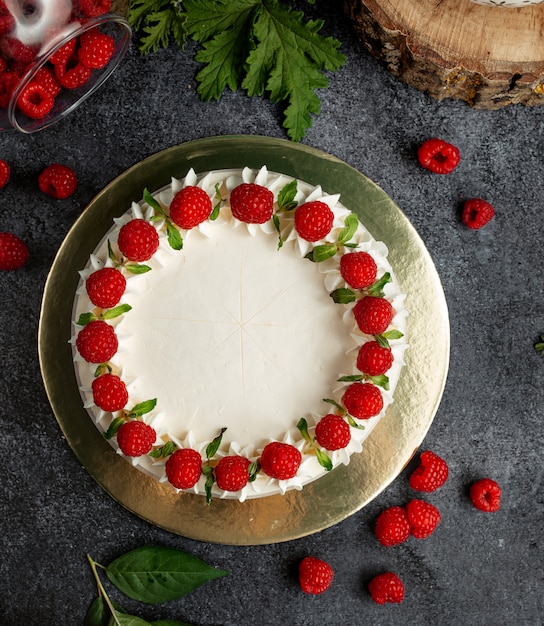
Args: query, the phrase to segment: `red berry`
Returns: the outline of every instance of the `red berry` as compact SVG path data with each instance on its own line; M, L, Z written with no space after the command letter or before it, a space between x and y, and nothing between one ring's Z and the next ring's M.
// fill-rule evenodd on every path
M430 451L423 451L420 456L420 466L414 470L410 476L409 481L410 486L415 490L429 493L435 491L445 483L448 477L449 472L447 464L442 458Z
M394 506L383 511L377 518L375 529L375 534L378 540L383 546L388 547L398 545L407 540L410 535L411 529L411 525L405 509L399 506Z
M115 41L110 35L100 32L95 29L84 33L80 37L80 47L78 53L78 58L85 67L92 69L101 69L105 67L113 56L115 48Z
M390 302L386 299L382 297L372 296L365 296L356 303L353 310L354 317L361 332L372 335L378 335L384 333L392 321L394 311Z
M270 442L264 448L262 452L260 461L263 472L272 478L280 480L285 480L295 477L302 460L302 456L299 450L290 444L279 442Z
M55 75L61 86L67 89L77 89L83 86L88 82L92 75L92 70L77 59L78 58L73 57L65 64L61 64L55 65Z
M215 477L217 486L225 491L233 492L242 489L249 481L249 471L250 461L246 458L241 456L234 455L221 458L215 469Z
M166 476L171 484L178 489L190 489L197 483L200 478L202 471L202 459L199 452L190 448L183 448L175 451L168 459L165 465Z
M54 108L54 99L47 87L37 82L30 82L22 91L17 101L17 105L21 112L29 118L34 119L42 119Z
M327 562L312 556L307 556L299 563L299 583L303 593L315 595L323 593L328 590L332 583L334 576L333 568Z
M328 414L321 418L316 427L315 431L316 439L320 446L331 451L342 449L348 445L351 439L351 430L349 425L342 416L334 414Z
M95 378L92 383L93 400L98 407L107 412L115 412L124 409L128 401L128 394L125 383L117 376L110 373L106 373Z
M85 16L90 17L96 17L110 12L112 4L112 0L79 0L79 7L81 11Z
M15 26L15 19L9 10L5 5L5 1L0 2L0 36L5 36L12 32Z
M391 349L382 346L376 341L369 341L362 345L359 350L357 360L357 367L360 371L369 376L380 376L385 374L392 366L394 358Z
M500 504L502 491L498 483L493 480L488 478L484 478L471 485L470 492L470 497L473 504L477 509L486 512L497 512L500 508Z
M65 165L54 163L43 169L38 178L38 185L41 191L47 195L57 199L65 199L72 195L77 190L77 178L75 172L69 167Z
M12 233L4 232L0 232L0 270L13 270L21 268L26 262L29 256L29 251L27 245L18 237Z
M358 419L368 419L380 413L383 407L383 397L378 387L373 384L356 382L347 387L343 396L343 403L348 413L352 416Z
M4 160L0 159L0 189L4 187L8 183L10 176L10 167L8 163Z
M385 572L378 575L371 580L368 587L372 598L377 604L394 603L401 603L404 598L404 586L401 579L394 572Z
M118 341L113 327L102 320L94 320L85 325L76 338L76 346L82 358L86 361L92 363L104 363L110 360L116 354L118 347Z
M460 161L460 153L457 147L443 140L436 138L432 138L421 145L418 150L418 159L421 166L435 173L442 174L446 174L450 173L456 168Z
M376 281L377 273L377 266L372 256L366 252L362 251L347 253L342 256L340 260L340 271L343 278L350 287L354 289L363 289L369 287Z
M204 190L196 186L187 186L175 194L170 206L170 216L173 222L181 228L187 230L195 227L206 220L210 215L212 211L212 203L210 198Z
M6 36L8 37L3 37L0 43L1 47L2 56L9 58L24 64L30 64L36 57L41 47L37 45L28 45L19 40L14 37Z
M62 90L60 85L56 78L55 74L51 68L47 66L42 66L36 73L34 77L33 81L41 85L50 93L53 98L56 98Z
M73 55L76 49L77 42L75 37L73 37L53 53L48 59L51 64L56 65L65 65Z
M272 217L274 198L273 194L269 189L254 183L244 183L235 188L232 192L230 198L230 202L232 214L235 218L243 222L261 224L266 222Z
M311 242L315 242L324 238L328 235L332 228L334 217L333 213L327 204L319 201L314 201L303 204L296 209L294 217L295 228L300 237L305 240Z
M108 309L116 306L124 293L126 288L126 280L123 274L118 270L114 268L107 267L96 270L86 279L86 288L89 298L94 305L101 308Z
M159 238L156 230L153 225L143 219L138 218L132 220L121 227L118 238L118 245L122 255L130 261L139 262L149 260L157 250L159 245Z
M427 538L432 534L442 519L440 513L434 505L419 499L411 499L406 506L406 512L411 525L411 534L417 538Z
M475 198L466 200L463 206L462 217L463 222L469 229L479 229L485 225L494 217L495 211L493 206L489 203L481 199Z
M125 456L136 457L146 454L151 450L156 439L156 431L150 426L142 421L132 420L122 424L117 432L117 440L119 447Z

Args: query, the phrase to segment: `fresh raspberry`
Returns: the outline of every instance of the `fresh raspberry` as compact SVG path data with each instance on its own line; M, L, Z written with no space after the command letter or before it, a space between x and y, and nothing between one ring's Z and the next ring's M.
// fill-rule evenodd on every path
M128 393L125 383L117 376L110 373L106 373L95 378L92 383L93 400L98 407L107 412L115 412L124 409L128 401Z
M383 397L378 387L373 384L356 382L347 387L343 396L343 403L348 413L352 416L358 419L368 419L380 413L383 407Z
M378 335L384 333L392 321L394 311L390 302L385 298L374 296L365 296L356 303L353 310L354 317L361 332L371 335Z
M117 440L119 447L125 456L134 457L141 456L150 452L156 439L156 432L151 426L143 422L135 420L131 420L122 424L117 432Z
M65 64L55 65L55 76L62 87L72 90L77 89L85 85L90 79L92 75L92 70L81 62L73 57Z
M22 91L17 101L17 105L21 112L29 118L34 119L43 119L54 108L54 98L46 86L36 82L30 82Z
M196 186L187 186L175 194L170 206L170 216L173 222L181 228L187 230L195 227L206 220L210 215L212 211L212 203L210 198L204 190Z
M13 31L15 27L15 19L11 13L6 6L3 0L0 3L0 37L7 35Z
M154 226L145 220L140 218L136 218L123 225L120 230L118 238L118 245L121 252L124 257L131 261L138 262L145 261L151 258L158 248L159 244L159 239L158 234Z
M419 499L411 499L406 506L406 511L411 527L411 534L417 538L427 538L432 534L440 522L441 518L440 512L434 505Z
M329 589L333 581L334 576L334 572L331 566L326 562L316 557L311 556L307 556L299 563L299 583L303 592L307 594L315 595L323 593Z
M469 199L464 202L462 213L462 221L469 229L480 229L490 221L494 217L495 213L494 207L483 199L473 198L474 199Z
M334 414L328 414L321 418L316 426L315 433L316 439L320 446L331 451L342 449L348 445L351 439L351 430L349 425L342 416Z
M0 108L8 109L13 93L19 82L21 77L20 73L12 68L8 70L2 71L0 75Z
M202 471L202 459L199 452L190 448L183 448L175 451L168 459L165 465L166 476L171 484L178 489L190 489L197 483L200 478Z
M356 363L359 370L369 376L380 376L385 374L392 366L394 358L391 349L382 346L376 341L369 341L362 345L359 350Z
M74 53L76 49L77 41L75 36L68 41L64 44L51 55L48 60L53 65L66 65Z
M29 251L27 246L20 238L13 234L8 232L0 232L0 270L13 270L21 268L26 262L29 256Z
M340 260L340 272L343 278L350 287L354 289L363 289L369 287L376 281L377 275L377 266L375 261L371 255L363 251L347 253L342 256Z
M368 586L369 591L373 600L378 604L393 603L401 603L404 598L404 586L401 579L394 572L385 572L378 575L371 580Z
M94 305L104 309L108 309L116 306L124 293L126 288L126 279L120 271L114 268L106 267L97 270L88 276L86 283L86 288L89 298Z
M225 491L233 492L241 489L249 482L249 472L250 460L241 456L234 455L221 458L215 469L215 477L217 486Z
M81 11L85 16L90 17L95 17L109 13L111 9L112 4L112 0L79 0L79 7Z
M399 506L394 506L384 510L378 517L375 526L375 534L378 540L383 546L388 547L398 545L407 540L410 535L411 529L411 525L405 509Z
M299 450L290 444L279 442L270 442L264 448L262 452L260 461L263 472L272 478L280 480L285 480L295 477L302 460L302 456Z
M412 473L409 479L409 483L412 488L418 491L430 493L435 491L445 483L448 477L449 471L447 462L431 451L423 451L420 456L420 464Z
M24 64L28 64L35 60L41 46L33 45L27 45L18 39L9 36L7 37L3 37L0 44L2 53L4 57L9 58Z
M54 71L48 66L43 66L38 69L32 81L41 85L50 93L53 98L55 98L59 95L62 90L61 86L58 82L55 75Z
M232 192L230 198L231 210L234 217L243 222L261 224L266 222L272 217L273 211L274 196L270 190L255 183L244 183L235 188Z
M82 64L88 68L93 69L101 69L105 67L111 59L114 53L115 47L115 41L109 34L101 33L96 29L83 33L80 37L80 47L78 53L78 57Z
M418 150L418 160L421 166L437 174L446 174L450 173L456 168L460 161L460 153L457 147L443 140L436 138L432 138L421 145Z
M92 363L104 363L110 360L118 350L118 340L113 327L102 320L93 320L83 327L83 328L78 334L76 341L76 346L82 358L86 361Z
M4 160L0 159L0 189L4 187L8 183L10 176L10 167L8 163Z
M470 497L473 504L477 509L486 512L497 512L500 508L500 504L502 491L498 483L493 480L488 478L484 478L472 484L470 490Z
M38 185L40 190L47 195L56 199L65 199L72 195L77 190L77 178L75 172L69 167L65 165L54 163L44 168L38 178Z
M334 219L334 215L328 205L319 201L314 201L303 204L296 209L294 217L295 228L300 237L305 240L311 242L316 242L326 237L332 229Z

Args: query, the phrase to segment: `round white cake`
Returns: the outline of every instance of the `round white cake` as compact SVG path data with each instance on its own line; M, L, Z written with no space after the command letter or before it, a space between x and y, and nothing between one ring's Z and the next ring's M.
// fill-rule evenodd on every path
M169 186L146 196L117 220L90 257L75 295L73 349L75 370L83 402L95 424L121 455L116 429L127 421L142 421L153 429L151 450L144 454L124 457L136 467L162 482L169 482L165 468L171 454L188 448L199 452L202 470L195 484L184 490L211 498L224 497L241 500L285 493L322 477L338 464L348 464L351 454L362 452L362 443L390 405L403 364L403 355L406 348L404 295L389 264L386 245L376 240L340 201L340 195L328 195L321 188L263 169L219 170L198 175L191 169L183 180L173 179ZM391 303L393 315L386 332L377 337L361 331L353 307L373 289L351 289L340 271L341 256L364 251L375 260L381 299ZM230 193L244 183L269 189L274 197L274 216L261 223L247 223L233 216L230 206ZM121 227L133 220L146 220L158 233L158 250L144 263L131 263L124 258L117 243ZM175 195L189 186L204 190L214 206L213 214L193 228L183 229L171 221L169 208ZM100 320L113 328L119 346L106 363L88 362L75 342L90 320ZM92 304L85 284L90 275L105 267L117 268L127 281L119 303L107 310ZM330 231L319 241L310 242L299 235L294 218L297 208L316 201L327 205L334 217ZM264 447L271 442L282 442L297 449L301 457L294 476L275 478L261 459ZM107 372L123 380L128 396L125 407L111 412L96 406L92 382ZM348 387L363 384L377 388L383 402L378 414L362 418L349 414L343 398ZM377 340L390 351L392 363L385 376L370 376L357 368L360 346ZM349 425L349 443L339 449L326 449L317 441L315 430L322 417L334 413ZM224 457L242 457L249 462L247 483L236 491L219 487L215 469ZM290 202L282 207L287 189Z

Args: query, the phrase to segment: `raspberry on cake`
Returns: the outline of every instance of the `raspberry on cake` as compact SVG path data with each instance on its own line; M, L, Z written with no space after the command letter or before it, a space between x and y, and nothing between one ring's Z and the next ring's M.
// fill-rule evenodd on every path
M81 332L74 320L74 365L82 398L92 419L114 449L128 457L133 467L179 491L189 491L210 501L216 497L244 500L300 490L363 450L363 443L390 406L403 364L405 323L404 298L388 260L386 245L376 242L354 214L340 203L340 195L329 195L319 187L264 168L220 170L199 174L193 171L150 194L145 188L142 199L113 222L82 271L74 305L75 320L87 324ZM379 311L367 314L380 327L371 329L376 339L361 330L353 302L331 298L331 291L344 289L357 273L357 285L365 284L354 300L377 299ZM142 423L143 405L146 413L145 422L156 434L150 451L134 455L147 447L122 445L127 424ZM389 389L358 369L358 363L373 373L386 367ZM365 269L341 273L342 258L361 258ZM378 355L357 358L366 343L379 342ZM98 323L100 332L82 331ZM327 413L326 403L335 405L335 413ZM370 296L379 282L379 296Z

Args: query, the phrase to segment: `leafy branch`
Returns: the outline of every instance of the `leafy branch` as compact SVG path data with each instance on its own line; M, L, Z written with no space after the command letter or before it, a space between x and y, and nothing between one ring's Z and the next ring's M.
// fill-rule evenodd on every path
M241 88L250 96L268 96L272 102L285 104L283 124L291 140L300 141L312 124L312 115L320 113L320 101L315 90L328 87L328 80L323 71L337 71L345 63L345 56L338 51L340 42L333 38L323 36L320 32L324 24L323 20L305 20L303 12L294 10L279 0L131 0L129 20L134 29L141 32L140 51L146 54L168 46L172 37L180 49L184 48L189 37L202 45L195 55L195 60L204 65L196 77L198 84L197 90L203 101L218 100L226 89L234 91Z

